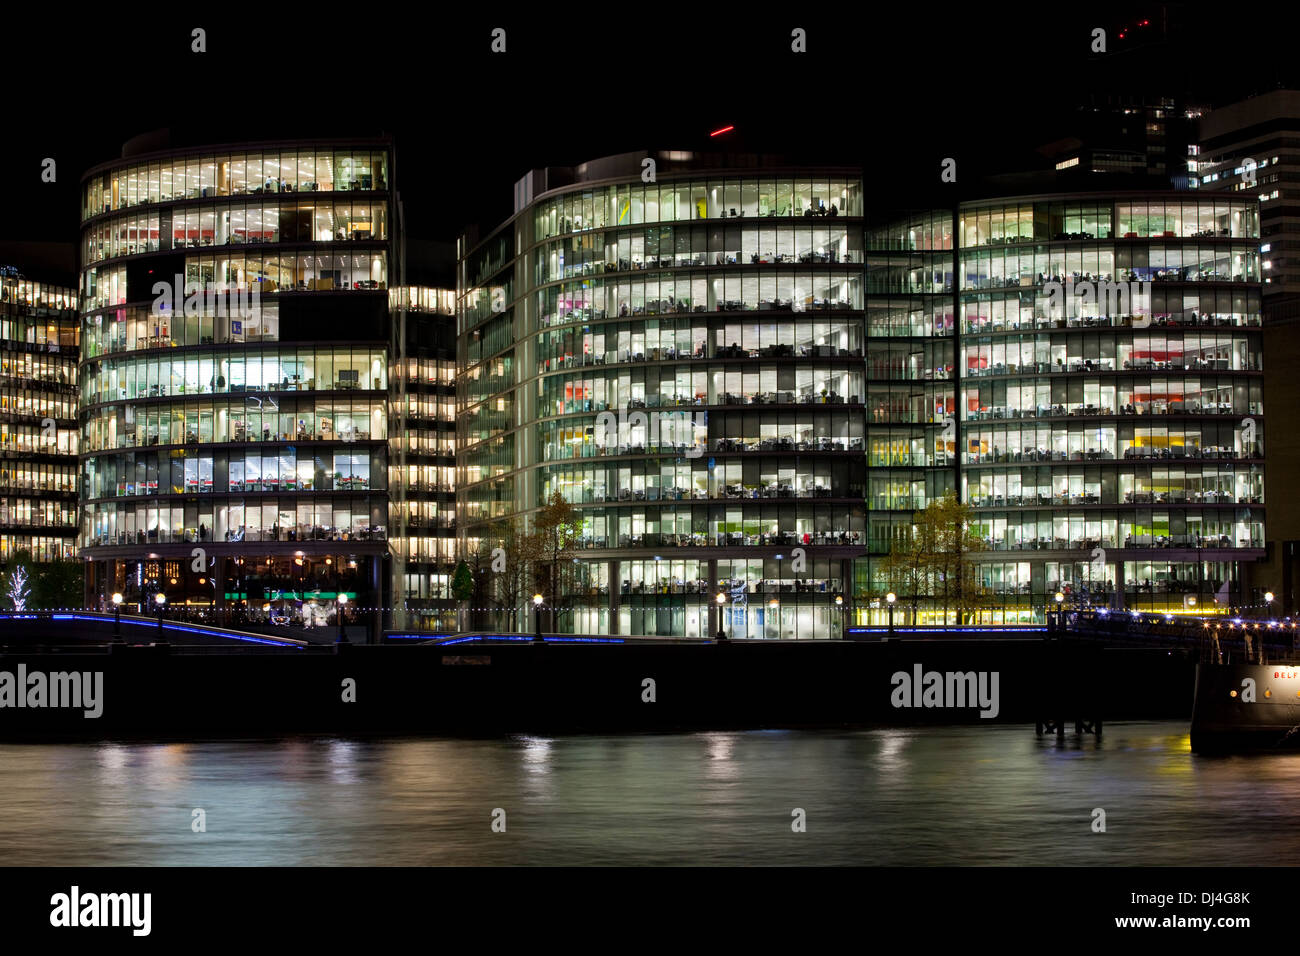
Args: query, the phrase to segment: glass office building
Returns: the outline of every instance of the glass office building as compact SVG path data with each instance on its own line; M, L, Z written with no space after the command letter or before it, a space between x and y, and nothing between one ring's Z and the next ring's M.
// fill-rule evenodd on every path
M449 588L456 561L455 456L455 290L424 287L400 287L389 291L394 343L390 368L389 454L390 539L394 562L394 593L400 597L393 620L393 627L433 630L455 627L455 605Z
M76 290L27 279L11 266L0 270L0 562L20 551L28 551L36 561L76 559L77 517L77 462L76 379L79 337Z
M463 549L472 552L495 518L530 515L557 491L580 513L579 548L553 628L582 633L709 636L722 629L734 637L808 638L837 636L851 611L853 560L865 552L863 264L861 176L852 170L736 167L720 157L660 152L655 182L643 181L642 154L614 157L571 169L536 170L517 185L514 217L482 241L462 240L458 295L459 356L458 487Z
M1031 197L964 204L957 210L898 216L868 229L868 391L872 396L885 361L888 404L871 398L868 410L872 591L888 587L882 558L910 511L952 488L974 509L975 526L987 549L970 556L979 567L980 607L987 620L1037 620L1059 590L1067 603L1172 611L1243 603L1242 564L1263 556L1263 415L1258 202L1160 193Z
M275 615L318 625L333 620L336 597L344 591L362 614L387 604L389 264L392 258L391 149L386 141L346 141L193 148L127 157L91 170L82 180L82 354L78 375L81 439L82 554L90 561L87 603L100 604L119 591L129 603L146 603L161 589L171 604L241 616Z
M1059 590L1067 603L1168 611L1243 603L1242 567L1263 555L1263 420L1258 203L1197 198L1185 193L1078 194L981 201L944 209L864 211L860 176L851 170L761 170L686 154L658 154L657 182L642 182L639 154L532 173L516 186L516 216L485 239L462 240L458 296L458 480L462 550L470 554L498 517L529 515L558 490L581 514L580 544L554 628L582 633L709 635L797 638L838 636L844 624L887 621L884 593L898 589L885 560L926 505L952 492L974 510L976 589L961 602L899 593L898 612L918 606L918 620L1040 621Z

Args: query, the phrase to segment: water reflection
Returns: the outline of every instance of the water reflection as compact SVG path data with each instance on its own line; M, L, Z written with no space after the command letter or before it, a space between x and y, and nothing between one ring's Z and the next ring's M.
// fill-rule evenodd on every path
M1192 756L1183 723L1108 724L1104 738L1036 738L1031 727L968 727L828 733L772 732L486 740L380 740L305 739L181 744L0 746L0 847L11 865L58 864L252 865L721 863L1202 865L1294 860L1300 855L1300 812L1291 799L1300 783L1300 756L1209 759ZM792 834L790 812L797 806L807 811L807 832ZM207 814L207 833L193 834L190 813L201 806ZM1106 809L1107 834L1091 833L1091 813ZM494 808L506 811L507 830L494 834L491 825Z

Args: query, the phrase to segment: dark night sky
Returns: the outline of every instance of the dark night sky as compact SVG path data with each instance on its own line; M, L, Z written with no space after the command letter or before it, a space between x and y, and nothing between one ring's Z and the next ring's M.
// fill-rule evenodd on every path
M450 241L472 220L489 229L510 213L511 186L527 169L645 148L717 148L708 131L734 123L727 148L782 153L793 158L862 165L901 195L932 188L942 157L956 157L960 179L1031 166L1033 147L1066 133L1074 105L1090 92L1163 93L1214 105L1296 81L1289 24L1235 23L1231 7L1140 3L1107 6L983 4L968 12L910 3L889 14L873 6L817 7L817 18L728 6L585 8L595 23L450 18L438 4L426 15L412 7L351 5L337 16L313 13L314 23L249 11L256 28L224 26L203 15L130 13L150 26L75 26L72 13L29 24L22 44L5 50L10 94L3 173L18 215L6 217L0 239L67 241L77 237L77 183L87 167L119 157L122 142L141 132L172 126L181 142L216 143L384 132L396 137L408 231L414 237ZM1088 50L1093 26L1108 27L1111 53L1099 57ZM509 31L506 55L489 53L489 32L496 25ZM790 54L790 28L809 30L809 53ZM208 29L208 53L189 53L191 27ZM40 183L40 163L48 155L58 160L58 183ZM393 27L357 23L371 10L397 21ZM1144 19L1152 23L1121 42L1118 29Z

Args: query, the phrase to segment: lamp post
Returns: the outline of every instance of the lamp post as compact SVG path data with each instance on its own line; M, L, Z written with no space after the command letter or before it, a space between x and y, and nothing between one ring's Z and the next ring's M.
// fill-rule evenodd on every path
M836 593L834 600L838 612L839 624L842 640L844 637L843 601L843 596Z
M338 635L336 643L342 644L346 644L350 643L345 633L345 612L348 601L348 595L340 590L337 597L338 608L337 612L338 616Z
M772 597L768 603L769 615L769 620L776 620L776 638L780 639L779 606L779 601L776 597Z
M1053 597L1056 603L1055 622L1055 629L1060 630L1062 623L1062 609L1065 596L1062 591L1057 591Z
M1271 617L1271 606L1275 598L1274 593L1270 590L1265 592L1264 599L1266 603L1268 616Z
M894 631L894 608L897 598L896 594L892 591L886 594L886 601L888 608L888 620L889 634L892 638Z
M157 608L158 616L158 642L164 642L163 631L163 626L164 610L166 603L166 597L164 593L160 591L155 594L154 600Z
M716 595L715 600L718 610L718 628L716 638L717 642L726 642L728 639L723 627L723 607L727 601L727 596L724 591L719 591Z
M542 605L544 599L542 593L535 593L532 598L535 610L535 632L534 643L540 644L544 644L544 639L542 635L541 619Z
M114 642L121 642L120 612L124 597L120 592L115 592L111 599L114 606Z

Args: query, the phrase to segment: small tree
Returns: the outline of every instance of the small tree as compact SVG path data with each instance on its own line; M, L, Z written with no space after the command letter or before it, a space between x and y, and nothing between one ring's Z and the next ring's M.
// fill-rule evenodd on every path
M28 573L26 567L19 564L8 576L6 595L12 603L14 611L25 611L27 602L30 598L30 589L28 585Z
M530 597L531 570L538 557L540 539L524 529L523 519L516 517L505 517L492 524L489 538L484 540L484 547L490 550L500 546L503 552L503 565L499 571L493 568L491 588L498 608L505 613L504 630L522 630L517 618L520 609Z
M463 629L459 613L463 608L464 604L472 598L474 587L473 575L467 563L462 559L456 566L451 583L452 597L463 606L458 609L458 631Z
M978 568L969 559L969 555L986 549L987 545L977 529L972 526L972 509L950 492L942 498L932 501L922 510L914 513L911 532L897 538L884 566L892 586L896 581L911 597L914 621L920 597L942 600L945 611L955 604L960 610L984 601L986 595L978 577Z
M468 562L472 583L470 600L471 604L468 623L471 630L483 627L483 616L490 601L491 593L491 568L492 556L489 542L480 539L477 548L471 555Z
M559 491L555 491L534 518L534 534L537 539L536 557L539 589L549 596L548 604L552 611L552 627L557 628L557 615L562 587L562 577L572 577L571 568L575 556L580 524L578 513Z
M913 624L917 621L918 604L921 596L929 596L932 592L932 573L929 556L933 549L930 524L920 519L919 512L914 515L912 526L899 529L892 543L890 553L883 563L890 590L910 600Z
M80 606L84 598L84 565L78 561L60 559L32 566L32 606L39 608L63 608Z
M959 502L955 494L949 492L944 498L931 502L925 510L924 517L932 529L933 549L932 562L939 591L946 607L957 606L959 615L983 599L983 590L978 577L978 567L968 559L971 554L985 550L987 545L980 533L972 524L973 512L969 505Z

